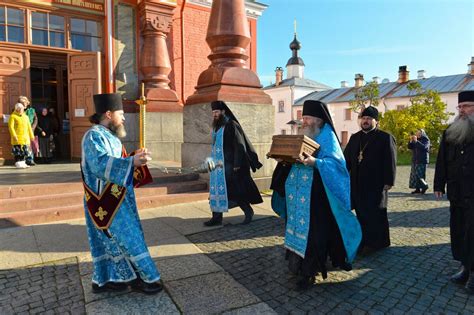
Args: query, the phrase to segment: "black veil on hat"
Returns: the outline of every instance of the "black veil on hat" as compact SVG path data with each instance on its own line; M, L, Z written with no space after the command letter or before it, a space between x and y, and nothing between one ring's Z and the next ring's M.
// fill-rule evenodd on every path
M237 129L243 136L245 143L245 149L248 159L250 166L254 172L263 166L258 160L258 156L252 144L246 135L236 117L229 108L224 101L219 100L211 102L211 110L225 110L225 116L229 118L229 120L234 122L234 124Z
M371 117L377 121L378 121L379 115L378 109L373 106L367 106L362 112L360 116L361 117L367 116Z
M121 94L117 93L108 93L104 94L99 94L93 95L93 97L95 108L95 112L99 114L102 114L108 111L112 111L123 110L123 107Z
M316 117L321 119L326 123L330 125L338 140L339 142L339 139L336 132L333 121L327 106L326 104L320 101L314 100L306 100L303 105L302 117L303 116L311 116Z
M463 91L458 94L458 103L467 102L474 102L474 90L466 90L468 91Z

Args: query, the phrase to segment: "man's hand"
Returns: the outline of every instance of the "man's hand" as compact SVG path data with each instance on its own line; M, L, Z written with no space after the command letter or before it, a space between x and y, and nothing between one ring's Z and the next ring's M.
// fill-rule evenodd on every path
M434 194L437 200L440 200L443 196L444 195L443 192L439 191L435 191Z
M391 189L393 186L389 185L384 185L383 190L387 190L387 191Z
M413 135L409 138L411 138L411 142L417 142L417 136L415 135Z
M296 160L306 166L314 166L316 161L316 158L307 154L308 153L303 152L299 157L300 158Z
M46 134L43 130L41 133L41 134L43 137L47 135Z
M144 149L140 149L136 151L135 155L133 157L133 162L135 167L138 167L146 165L148 161L152 160L150 153L150 151L149 153L145 147Z

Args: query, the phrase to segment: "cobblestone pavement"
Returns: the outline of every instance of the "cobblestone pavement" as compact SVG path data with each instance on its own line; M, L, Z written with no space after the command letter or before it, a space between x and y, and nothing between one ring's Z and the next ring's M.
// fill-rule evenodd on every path
M449 277L460 265L452 259L449 243L449 213L447 201L436 201L432 194L422 195L411 195L408 186L409 167L398 167L396 186L392 189L389 199L389 215L392 246L382 251L358 257L351 272L332 270L325 281L318 277L316 284L306 291L301 293L295 291L295 277L289 274L284 257L283 239L284 227L282 220L278 218L268 218L253 222L248 226L227 226L222 229L205 232L188 236L192 241L237 280L280 314L329 313L413 313L474 313L474 296L467 295L462 287L449 282ZM429 167L427 177L428 182L432 183L433 169Z
M76 258L64 259L66 260L55 261L54 264L47 264L27 267L19 269L5 270L0 271L0 314L85 314L84 296L79 274L79 270Z

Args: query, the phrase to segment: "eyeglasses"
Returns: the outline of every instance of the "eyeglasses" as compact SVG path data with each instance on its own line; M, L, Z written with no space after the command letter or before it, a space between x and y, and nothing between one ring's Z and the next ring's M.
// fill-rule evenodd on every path
M456 106L456 109L460 110L461 109L466 109L470 107L474 106L474 104L462 104L464 105L460 105Z

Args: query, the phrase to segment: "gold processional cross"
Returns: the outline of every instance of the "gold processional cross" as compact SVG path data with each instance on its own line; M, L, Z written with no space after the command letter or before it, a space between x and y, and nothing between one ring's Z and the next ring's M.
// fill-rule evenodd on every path
M139 118L140 116L139 125L139 145L141 149L145 148L146 138L146 134L145 130L146 124L146 110L147 100L145 94L145 85L142 81L141 86L141 94L140 99L135 101L140 107L140 111Z

